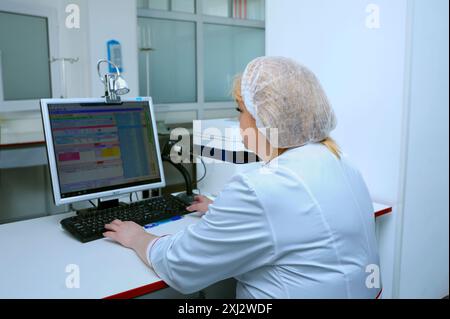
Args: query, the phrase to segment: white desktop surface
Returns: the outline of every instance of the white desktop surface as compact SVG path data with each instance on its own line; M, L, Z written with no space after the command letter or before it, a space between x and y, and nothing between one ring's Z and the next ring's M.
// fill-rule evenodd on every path
M106 239L97 240L89 243L82 244L61 228L59 221L74 214L70 213L56 216L47 217L4 225L0 225L0 298L14 299L19 298L61 298L66 299L89 298L104 298L161 281L157 275L137 257L134 251L124 248L118 244ZM149 231L156 235L172 234L198 221L198 217L189 215L180 220L165 224L153 228ZM71 264L79 265L80 274L80 288L70 289L66 287L66 279L70 274L66 272L66 267Z
M25 298L41 299L45 298L58 299L95 299L111 297L120 294L124 297L136 297L165 287L160 278L151 269L146 266L132 250L126 249L118 244L106 239L97 240L89 243L82 244L61 228L60 220L75 214L70 213L3 225L0 225L0 298L8 299ZM155 235L173 234L199 221L199 217L192 213L180 220L161 225L150 230ZM66 279L70 274L66 272L66 267L72 264L78 265L80 273L80 288L74 288L70 289L66 287ZM375 203L375 216L380 216L392 212L392 208ZM148 285L161 285L150 289Z

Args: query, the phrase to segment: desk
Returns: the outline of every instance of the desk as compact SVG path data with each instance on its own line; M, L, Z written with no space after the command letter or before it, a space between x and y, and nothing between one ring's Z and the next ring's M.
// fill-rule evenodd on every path
M86 298L90 299L111 298L132 298L145 295L167 287L165 283L150 269L140 260L134 252L106 239L99 240L84 244L80 243L63 230L59 223L63 219L74 214L70 213L56 216L47 217L4 225L0 225L0 298L54 298L73 299ZM191 214L180 220L158 226L150 231L156 235L173 234L199 221L199 217ZM66 271L66 267L72 264L78 265L80 273L80 288L70 289L66 287L66 279L69 275ZM385 214L392 211L391 207L375 204L376 210L375 215Z
M103 239L84 244L77 241L68 233L62 229L59 223L63 219L74 214L65 214L9 224L0 226L0 298L90 298L97 299L112 296L121 293L123 297L135 297L155 290L167 287L136 255L132 250L125 249L117 244L107 239ZM199 218L190 215L180 220L151 229L157 235L171 234L199 221ZM70 275L66 271L66 266L72 264L78 265L80 273L80 288L70 289L66 287L66 278Z

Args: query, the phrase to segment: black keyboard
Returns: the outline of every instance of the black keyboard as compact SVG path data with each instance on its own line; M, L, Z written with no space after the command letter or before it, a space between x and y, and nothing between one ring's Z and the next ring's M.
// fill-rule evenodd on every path
M129 204L123 204L117 207L102 210L90 209L78 212L77 216L67 218L61 221L62 227L83 243L92 241L103 238L103 234L106 230L103 226L117 219L124 221L132 221L142 226L152 223L192 213L186 210L186 204L181 200L174 196L162 196Z

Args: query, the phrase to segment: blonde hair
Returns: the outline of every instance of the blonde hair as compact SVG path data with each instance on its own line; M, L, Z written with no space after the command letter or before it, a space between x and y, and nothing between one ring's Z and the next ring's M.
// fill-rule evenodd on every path
M242 74L237 74L239 75L236 75L233 81L233 84L231 94L234 99L240 102L243 102L243 99L241 93Z
M335 140L330 137L327 137L326 139L320 142L323 145L333 154L339 159L341 159L342 154L340 148ZM242 74L239 74L235 76L231 93L233 97L236 101L243 102L243 99L241 94L241 90Z
M329 151L333 153L338 159L341 159L342 154L339 146L338 145L332 138L329 137L327 138L320 143L327 147Z

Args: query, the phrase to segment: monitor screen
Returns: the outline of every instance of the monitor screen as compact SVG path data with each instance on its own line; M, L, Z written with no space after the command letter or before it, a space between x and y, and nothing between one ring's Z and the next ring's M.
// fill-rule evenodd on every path
M159 152L159 145L156 140L155 128L148 101L129 101L116 105L112 105L104 103L47 103L53 150L61 199L144 185L161 183L163 179L160 165Z

